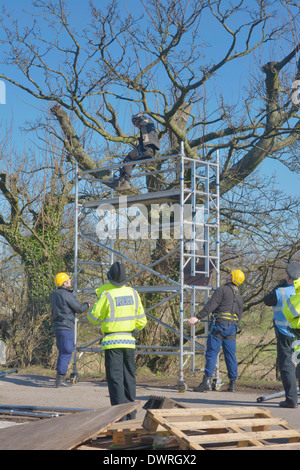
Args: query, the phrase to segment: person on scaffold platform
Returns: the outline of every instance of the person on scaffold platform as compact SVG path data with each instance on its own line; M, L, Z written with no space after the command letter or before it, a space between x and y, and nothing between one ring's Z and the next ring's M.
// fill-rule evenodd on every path
M138 146L133 148L127 155L122 163L128 163L132 162L132 165L126 165L120 169L120 177L110 180L103 180L102 182L112 189L118 191L122 191L131 189L130 180L134 166L140 160L152 159L155 155L156 152L160 147L158 136L153 122L150 118L145 116L141 113L132 116L132 123L141 131L138 140Z

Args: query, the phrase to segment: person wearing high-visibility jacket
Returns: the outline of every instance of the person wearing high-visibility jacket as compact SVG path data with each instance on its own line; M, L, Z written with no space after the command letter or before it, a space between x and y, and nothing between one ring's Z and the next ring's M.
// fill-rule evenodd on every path
M135 341L134 331L141 330L147 325L147 320L141 300L136 290L125 285L127 280L125 268L121 262L117 261L110 268L107 274L109 282L100 287L96 292L99 298L87 315L88 319L92 324L97 325L101 324L101 330L104 336L101 343L102 348L105 354L105 367L111 405L115 405L135 401L136 397L135 354ZM134 419L136 414L135 411L127 415L126 419Z
M299 390L300 388L300 376L299 353L297 350L299 350L300 332L300 264L299 266L299 277L294 280L295 294L290 297L286 302L283 311L284 316L290 323L290 328L293 333L295 338L294 347L294 351L292 357L295 357L295 362L297 365L298 376L299 382ZM296 407L299 405L295 403L292 407Z
M294 349L293 345L295 340L295 335L291 329L290 324L283 312L286 303L295 293L294 281L300 276L300 264L296 262L289 262L286 268L286 279L282 281L264 297L264 302L266 306L273 307L274 314L273 321L277 342L277 361L285 394L285 401L280 402L278 406L292 408L297 406L298 396L294 362L292 359L294 353Z

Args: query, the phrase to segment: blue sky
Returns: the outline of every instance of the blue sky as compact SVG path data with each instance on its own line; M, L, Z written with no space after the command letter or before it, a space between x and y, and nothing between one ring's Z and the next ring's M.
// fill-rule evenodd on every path
M0 113L1 135L13 121L15 135L18 135L17 140L21 146L29 137L18 134L17 129L22 126L26 120L41 115L48 105L39 100L34 99L24 92L9 83L5 83L6 91L6 104L0 104ZM299 189L300 177L290 171L282 164L268 158L260 167L259 172L264 174L271 175L275 174L278 189L282 189L287 194L294 196L300 193ZM81 25L89 19L88 7L89 0L76 0L72 2L66 2L71 5L73 19L75 24ZM0 4L5 6L8 10L17 12L20 21L25 20L26 16L21 10L31 10L31 0L0 0ZM119 3L121 8L129 10L136 15L142 7L141 3L134 0L120 0ZM242 84L243 74L248 74L248 65L245 59L245 62L240 62L238 72ZM223 77L222 90L232 90L232 84L225 74ZM209 42L209 35L213 32L208 28L206 40ZM98 1L95 1L96 6Z

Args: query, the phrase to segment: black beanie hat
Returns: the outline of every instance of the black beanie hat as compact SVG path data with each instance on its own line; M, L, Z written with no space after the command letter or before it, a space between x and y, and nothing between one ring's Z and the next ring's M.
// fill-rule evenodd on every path
M120 287L126 284L127 280L125 268L123 264L120 261L114 262L107 273L107 276L110 282L114 285L118 287Z

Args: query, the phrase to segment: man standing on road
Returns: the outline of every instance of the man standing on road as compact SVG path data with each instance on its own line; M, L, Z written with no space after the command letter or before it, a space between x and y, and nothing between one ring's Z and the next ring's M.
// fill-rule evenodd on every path
M193 325L203 318L207 317L211 313L213 313L213 320L211 330L208 336L206 352L205 356L206 360L203 380L198 387L192 390L198 392L203 392L211 390L211 380L215 370L216 361L222 344L230 383L227 391L235 392L236 388L235 384L238 374L238 370L236 356L236 343L237 325L242 316L243 301L238 288L244 281L245 277L243 272L239 270L233 270L227 279L227 282L216 290L211 298L200 312L196 316L189 319L188 324Z
M56 339L56 343L59 353L57 361L57 366L56 387L64 387L72 385L70 382L66 382L65 378L75 347L75 316L86 311L90 307L90 303L86 302L81 305L73 294L71 288L71 278L65 273L58 273L55 278L56 289L50 296L52 323Z
M285 393L285 401L280 403L281 407L293 408L297 406L298 398L295 370L295 366L292 360L293 348L293 344L295 337L291 330L289 322L284 315L283 310L286 303L295 293L294 281L300 276L300 264L296 262L290 262L286 268L286 279L279 284L269 293L264 298L265 305L273 307L274 314L273 319L274 327L277 340L277 359L281 377Z
M138 293L132 288L125 285L127 281L125 266L117 260L110 268L107 274L109 282L96 291L99 299L88 313L88 319L95 325L101 324L101 329L104 336L102 340L102 348L105 353L105 366L111 405L116 405L136 401L135 354L135 338L133 334L136 330L141 330L147 325L147 319ZM134 419L136 414L135 411L127 415L127 419Z

